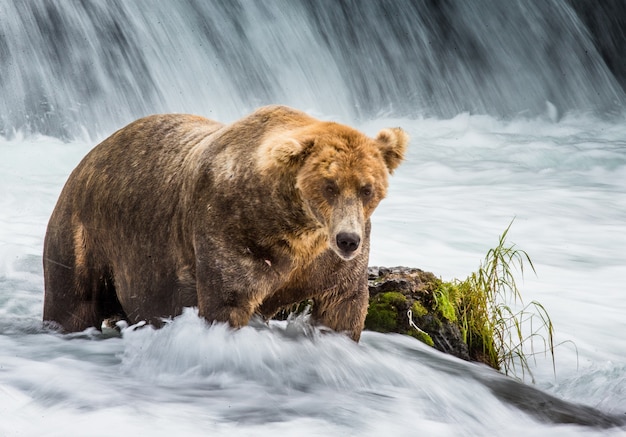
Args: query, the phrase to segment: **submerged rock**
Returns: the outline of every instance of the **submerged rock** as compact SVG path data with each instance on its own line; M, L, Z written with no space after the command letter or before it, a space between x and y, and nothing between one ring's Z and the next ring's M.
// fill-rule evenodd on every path
M461 332L453 314L447 314L442 305L438 305L435 292L441 284L441 280L432 273L415 268L403 267L368 267L368 280L370 299L368 313L365 323L365 329L380 332L393 332L412 336L441 351L458 357L465 360L469 360L470 356L467 345L464 341Z

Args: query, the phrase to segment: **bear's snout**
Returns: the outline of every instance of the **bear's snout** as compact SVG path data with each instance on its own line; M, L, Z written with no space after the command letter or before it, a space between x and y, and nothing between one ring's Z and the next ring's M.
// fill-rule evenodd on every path
M355 252L359 247L361 240L360 236L358 234L349 232L339 232L336 237L336 242L338 247L341 251L345 255L349 256Z

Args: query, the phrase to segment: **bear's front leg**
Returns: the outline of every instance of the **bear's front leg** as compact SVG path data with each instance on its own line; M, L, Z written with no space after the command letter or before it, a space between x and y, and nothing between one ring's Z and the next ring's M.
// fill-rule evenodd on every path
M346 332L354 341L358 342L363 329L369 302L369 292L367 284L367 277L363 275L363 280L358 281L350 286L345 286L339 285L328 290L320 295L315 297L312 312L312 316L315 322L325 326L338 332Z
M242 249L220 247L205 240L196 245L196 284L198 296L198 305L199 315L203 317L209 322L228 322L232 327L237 328L247 325L252 315L263 300L268 294L274 282L275 273L266 262L253 256L248 250Z

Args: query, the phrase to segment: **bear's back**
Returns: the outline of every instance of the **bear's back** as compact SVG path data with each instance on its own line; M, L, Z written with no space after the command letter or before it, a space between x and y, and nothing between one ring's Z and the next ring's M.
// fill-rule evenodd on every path
M180 196L185 161L194 147L207 141L211 134L220 129L223 125L199 116L180 114L151 115L138 120L119 130L92 149L71 174L64 188L57 207L60 220L67 220L69 215L78 215L83 222L97 226L99 221L109 223L124 220L145 226L150 224L150 211L157 217L160 209L169 209L160 213L171 214Z

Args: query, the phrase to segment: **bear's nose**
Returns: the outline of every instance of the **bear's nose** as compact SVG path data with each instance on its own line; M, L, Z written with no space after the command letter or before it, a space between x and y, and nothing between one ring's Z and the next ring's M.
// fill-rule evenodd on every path
M337 245L339 249L346 253L351 253L357 250L359 246L360 242L360 237L357 233L342 232L337 235L336 239Z

